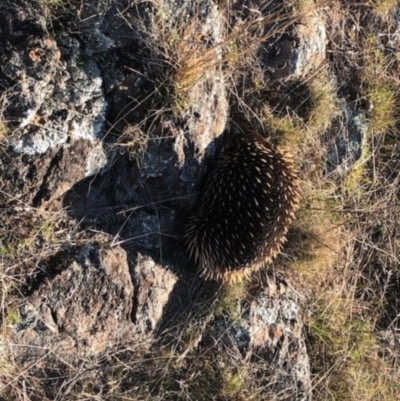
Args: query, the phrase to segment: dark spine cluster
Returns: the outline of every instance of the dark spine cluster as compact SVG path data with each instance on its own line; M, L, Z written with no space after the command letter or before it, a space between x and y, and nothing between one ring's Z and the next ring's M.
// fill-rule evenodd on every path
M294 214L298 206L299 197L297 176L293 163L289 155L279 150L256 133L235 138L226 148L216 162L206 179L204 188L188 220L184 235L184 242L189 255L200 269L203 276L214 279L228 280L233 277L238 277L260 267L274 258L280 251L290 224L294 218Z

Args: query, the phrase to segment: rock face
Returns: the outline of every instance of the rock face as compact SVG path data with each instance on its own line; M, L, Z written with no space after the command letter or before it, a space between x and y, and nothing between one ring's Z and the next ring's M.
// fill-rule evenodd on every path
M107 105L102 88L102 79L100 71L96 63L88 59L78 40L63 34L55 42L47 28L46 12L41 2L27 2L23 0L7 4L3 4L0 11L7 21L0 33L0 39L3 44L1 72L1 81L10 91L7 95L8 101L4 114L12 129L10 144L15 152L29 155L40 154L61 144L65 144L68 138L94 141L99 138L104 125L104 119ZM26 36L26 41L20 38Z
M90 244L66 256L67 261L63 263L64 254L59 257L62 270L54 277L44 280L20 308L20 321L15 329L15 340L18 345L14 350L24 364L42 358L46 359L50 364L55 362L51 356L46 357L50 351L55 353L65 361L76 362L81 358L100 354L112 348L137 342L149 346L152 332L160 319L171 292L177 279L173 273L167 271L150 259L139 255L131 277L126 252L119 248L103 250L94 244ZM20 344L31 345L33 352L18 350Z
M260 287L253 295L251 299L241 302L240 306L241 312L239 321L232 325L227 325L225 321L217 321L219 337L228 344L228 348L238 350L245 361L253 364L253 369L259 373L263 372L265 389L262 396L269 400L308 400L311 394L310 370L306 345L302 337L303 326L297 296L285 285L277 280L271 279L267 288Z
M49 13L41 1L19 0L0 4L0 12L6 22L0 31L0 82L9 101L4 111L8 145L7 152L0 154L1 203L13 207L14 202L22 202L27 206L61 214L87 234L85 245L70 242L58 253L38 264L33 280L18 307L18 322L13 325L9 351L21 369L42 369L41 376L51 377L50 371L78 365L92 358L101 358L112 350L136 349L141 358L160 340L160 328L169 322L176 294L196 281L180 252L179 227L181 215L194 201L200 177L217 151L219 138L226 128L229 112L227 86L222 65L212 65L199 75L187 93L179 117L170 114L148 122L149 116L163 106L154 84L156 63L166 63L159 51L160 39L165 40L165 32L156 31L160 14L149 6L137 7L125 1L71 2L70 22L57 21L61 26L55 35L52 31ZM272 289L259 292L252 301L243 304L240 324L225 329L238 341L230 344L243 352L241 363L249 363L261 374L269 363L271 376L275 369L279 374L264 379L271 385L270 399L278 399L286 391L291 395L284 399L308 400L310 391L310 377L306 352L301 333L302 324L296 300L281 289L271 294ZM216 45L223 39L224 19L217 6L212 3L201 8L201 43ZM114 151L123 149L122 137L133 125L139 133L146 129L146 142L133 161L126 153ZM174 27L177 21L193 15L192 3L170 2L163 12L168 26ZM212 334L225 324L210 317L204 327ZM107 238L101 244L90 238L93 232L102 232ZM111 129L105 132L105 120L110 123Z
M268 378L266 382L272 387L269 395L271 400L278 400L282 398L282 394L287 394L285 399L292 400L309 399L311 392L310 371L306 346L302 336L303 327L298 300L291 290L282 285L278 286L271 286L266 292L260 293L250 305L248 323L248 330L250 338L251 360L267 360L270 364L266 368L273 380L268 383Z
M265 60L267 68L273 71L275 78L284 78L292 80L304 78L310 73L316 70L324 62L326 55L326 49L327 37L325 23L322 15L318 12L314 12L307 16L303 22L296 27L293 38L283 38L274 45L274 52L268 55Z
M363 151L366 147L366 136L369 124L364 114L361 110L352 110L343 100L342 105L342 114L333 122L332 126L326 134L325 143L329 144L325 168L328 173L333 173L340 176L350 170L361 157Z
M99 139L104 126L107 104L102 86L102 78L100 70L95 62L88 58L79 41L63 33L55 40L48 29L49 15L42 2L21 0L11 3L7 2L0 5L0 13L6 22L0 32L1 50L0 83L6 90L1 94L4 104L2 120L6 123L7 138L10 149L15 154L3 153L0 156L1 185L5 193L11 194L21 200L29 202L33 200L35 207L59 197L80 180L96 173L107 165L107 157Z

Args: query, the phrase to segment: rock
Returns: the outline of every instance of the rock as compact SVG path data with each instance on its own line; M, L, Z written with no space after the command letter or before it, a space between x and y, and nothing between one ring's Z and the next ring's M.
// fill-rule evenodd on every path
M303 326L298 299L294 292L285 285L270 279L267 287L258 289L251 299L242 301L240 305L240 317L238 321L232 324L219 320L218 325L218 337L227 343L229 349L236 348L243 356L242 364L247 364L251 361L252 370L257 377L264 377L262 398L270 400L283 400L304 401L311 400L311 377L309 361L306 346L302 332Z
M268 54L269 49L267 49L267 54L265 61L268 69L272 70L276 78L296 79L297 80L304 78L313 71L317 69L325 61L326 55L326 47L327 39L325 23L323 17L316 11L311 15L304 18L300 24L295 27L293 34L293 39L285 38L274 44L272 50L277 55L272 55Z
M34 347L31 353L35 358L39 358L46 353L45 349L57 350L57 354L72 361L77 355L87 355L99 353L109 347L120 343L133 332L133 325L131 321L132 302L134 290L130 276L125 253L121 250L111 250L101 253L95 245L88 245L79 251L60 273L40 286L38 290L30 297L29 302L23 304L20 309L20 322L15 329L14 341L21 346L40 347L35 351ZM24 362L28 355L16 348L16 353ZM77 351L71 354L71 349Z
M226 87L223 71L223 62L218 66L218 59L222 59L218 46L211 60L207 61L199 60L199 74L187 88L177 90L181 90L182 99L178 99L178 108L180 108L180 118L176 121L172 119L164 121L162 130L167 132L161 136L158 129L153 135L160 140L149 144L146 150L145 159L141 170L144 177L159 174L163 170L163 179L170 177L170 167L179 168L179 176L175 177L174 189L179 181L187 191L200 178L202 171L199 166L203 161L214 155L216 149L214 141L221 136L226 126L229 110ZM224 16L215 4L205 4L199 4L199 11L201 20L200 31L191 31L192 27L188 28L188 33L183 31L181 35L188 35L187 43L192 40L190 34L194 37L202 37L204 42L216 44L223 42L224 22ZM182 5L174 2L165 2L163 12L163 28L161 36L157 15L151 14L148 17L152 27L147 34L152 37L156 48L158 43L163 40L169 26L171 30L182 20L190 18L192 12L191 3L187 2ZM201 47L201 43L192 51L197 51L201 48L204 53L208 50L207 46ZM169 135L174 138L170 140L160 139ZM157 173L150 171L156 168L162 169ZM150 49L157 56L157 49ZM167 146L170 150L168 156L166 152ZM175 57L182 56L176 53ZM181 71L177 70L176 75Z
M8 22L0 30L0 42L3 43L0 64L0 83L9 89L4 93L7 99L4 115L8 128L7 141L11 145L9 151L0 155L0 184L5 193L11 194L18 199L39 206L62 195L84 177L100 172L107 165L108 160L100 140L100 135L104 127L104 120L107 104L104 97L101 74L97 65L91 60L86 59L78 41L65 34L60 35L57 40L53 39L47 29L48 15L41 2L20 0L0 5L0 12ZM21 41L21 35L26 35L26 40Z
M181 110L175 115L159 113L163 116L144 135L140 128L142 121L130 131L125 121L118 113L115 117L118 121L122 120L126 124L119 129L130 138L144 137L143 144L138 145L136 162L120 161L108 175L110 181L102 181L101 186L107 186L108 191L98 190L98 183L91 183L90 192L84 188L71 191L65 204L80 214L75 217L91 223L100 223L97 228L117 236L116 240L124 241L124 248L160 254L161 247L166 260L171 260L172 255L165 252L167 245L163 242L180 234L173 231L177 227L176 220L178 213L192 204L195 200L196 186L199 182L210 158L214 155L216 148L214 141L220 137L226 125L228 113L227 95L224 82L222 66L205 66L204 71L185 95L180 104ZM148 61L149 53L155 58L162 60L165 55L157 53L164 43L166 32L161 36L160 29L167 29L166 26L176 26L180 18L189 18L192 12L191 3L186 3L182 10L174 3L169 4L170 10L166 4L163 16L165 20L162 26L158 22L159 15L146 7L142 10L144 14L145 28L136 19L134 7L126 10L125 16L128 21L136 24L129 34L142 35L143 48L127 61L136 68L127 68L107 81L110 88L114 88L112 94L112 106L118 105L118 111L131 108L132 97L138 103L149 97L147 86L153 88L150 82L154 77ZM213 43L221 41L223 17L217 7L205 7L202 13L201 33ZM108 220L104 222L104 212L95 217L92 209L101 208L115 209L115 205L125 205L132 210L128 219L120 215L109 216ZM135 119L143 113L147 122L146 110L147 104L143 103L142 108L135 107L128 119ZM114 24L108 20L107 28L116 44L124 43L125 37L120 40L116 32L109 27ZM128 48L124 47L118 50L123 54ZM124 34L122 27L119 36ZM123 229L115 228L119 224ZM177 249L177 245L170 247Z
M343 99L342 103L342 114L333 121L332 125L324 136L324 141L328 147L325 166L326 173L333 173L340 176L344 174L350 170L360 158L363 150L366 145L366 136L369 124L364 113L360 110L352 110Z
M78 250L75 255L60 256L58 267L60 271L40 284L37 289L19 308L19 323L15 326L12 340L16 345L11 347L15 357L24 365L30 361L48 357L51 362L52 356L48 354L54 351L59 358L72 363L84 357L99 355L108 349L126 344L140 342L142 347L150 346L154 330L162 317L163 309L176 282L176 276L155 263L151 258L139 255L133 271L133 285L126 253L120 248L116 248L103 250L93 243Z
M227 100L226 85L223 73L222 66L215 61L222 56L216 51L215 59L213 61L214 65L206 67L204 76L191 88L188 94L188 103L191 107L184 113L183 117L186 121L188 129L190 142L194 144L196 156L198 160L202 160L206 151L216 138L220 137L226 126L229 109L229 105ZM208 9L201 33L203 37L208 37L211 43L221 43L225 39L221 36L224 30L224 17L218 9L217 5L213 4ZM211 148L211 154L216 149Z
M0 194L1 204L5 204L16 199L21 200L30 204L39 191L47 170L50 168L52 157L48 155L45 157L33 157L25 155L16 155L13 151L0 154L0 186L4 192ZM53 150L52 154L53 158L57 154Z
M135 296L137 304L134 320L137 326L136 330L141 335L153 335L163 315L163 308L168 302L172 291L177 281L177 277L170 271L163 268L154 262L152 258L143 256L139 254L137 262L134 271L136 294Z
M47 29L46 11L39 1L18 0L12 3L6 3L0 6L0 11L7 21L0 32L0 41L4 43L0 69L0 81L8 88L14 88L7 94L8 100L4 113L12 134L8 139L15 152L31 155L44 153L48 150L66 142L68 138L95 141L99 138L104 125L104 118L107 106L102 88L102 78L99 68L92 59L86 59L78 41L64 34L54 41ZM22 34L27 35L27 40L21 40L21 26L24 30Z
M85 177L97 173L103 169L108 161L101 144L88 145L87 141L78 140L69 146L60 146L41 155L26 155L16 154L11 151L0 154L0 186L4 191L0 196L4 203L17 199L37 207L45 205L59 198L74 185ZM11 197L6 195L11 193Z

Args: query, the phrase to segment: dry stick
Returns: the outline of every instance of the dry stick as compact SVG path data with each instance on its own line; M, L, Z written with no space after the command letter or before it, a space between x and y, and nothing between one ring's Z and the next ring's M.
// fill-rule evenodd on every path
M110 245L112 247L116 246L127 241L128 240L124 240L122 241L116 242L116 240L118 237L120 233L127 223L132 215L134 211L131 211L129 214L129 215L125 220L116 234L113 239Z
M400 259L399 259L394 255L393 255L386 251L376 246L369 242L365 242L355 238L355 241L361 244L377 251L387 256L388 256L398 263L400 264Z
M318 385L322 382L326 380L326 379L332 371L336 369L339 365L347 361L347 356L343 356L343 357L339 359L328 369L324 375L320 377L318 381L312 386L312 390L315 390Z
M58 391L54 401L56 401L61 396L61 392L65 386L67 389L63 392L62 397L64 397L68 394L70 393L74 386L78 381L81 375L84 370L84 365L86 361L82 361L81 366L80 364L79 368L74 377L69 380L64 381L61 385ZM63 401L66 398L62 398Z
M110 246L114 247L115 246L119 245L131 240L144 237L148 235L157 234L160 236L160 245L161 243L161 235L165 236L175 238L175 236L166 234L161 232L159 217L159 215L155 205L159 204L173 200L187 199L197 195L195 194L191 195L171 198L154 202L154 201L150 202L150 203L138 206L118 212L117 214L121 214L125 213L130 212L129 216L126 219L118 231L113 240ZM158 231L154 231L136 236L125 239L117 242L116 240L118 236L121 231L125 226L134 212L142 208L148 207L152 206L155 208L157 216L159 229ZM151 193L150 196L151 198Z
M17 381L22 377L43 360L49 356L52 352L51 350L48 350L48 352L36 361L26 368L21 372L19 372L17 376L10 381L6 383L6 384L2 386L2 391L3 391L12 384ZM26 346L24 347L32 348L47 349L44 347ZM12 346L22 346L19 344L9 344Z
M160 263L162 263L162 238L160 220L158 210L153 201L152 196L150 191L149 189L149 194L152 201L152 204L156 214L158 227L159 236L160 252Z
M177 237L173 235L169 235L165 233L162 233L158 231L152 231L141 235L139 235L115 242L116 237L110 245L112 247L114 247L120 245L127 242L132 241L136 239L142 238L150 235L154 235L155 234L172 238L177 238Z
M138 206L118 212L117 214L120 214L125 213L129 211L135 211L142 208L152 206L166 202L168 202L174 200L188 199L198 195L199 194L195 194L191 195L181 196L177 197L169 198L163 200L152 202L142 205Z
M372 210L370 208L366 209L333 209L317 208L309 207L311 208L307 208L307 210L311 210L328 212L339 213L344 213L344 214L348 213L352 213L357 214L357 213L366 214L376 214L376 212L382 211L386 211L390 210L390 207L386 207L376 208ZM396 205L393 205L392 208L396 210Z

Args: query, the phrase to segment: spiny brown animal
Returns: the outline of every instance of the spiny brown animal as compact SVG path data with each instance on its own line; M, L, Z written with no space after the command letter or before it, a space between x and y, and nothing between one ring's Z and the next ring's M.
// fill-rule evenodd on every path
M261 267L276 257L286 239L287 232L299 204L299 192L297 174L290 155L274 146L256 133L246 135L237 135L225 148L206 178L204 187L187 222L184 234L184 244L191 258L199 268L201 273L205 278L224 281L239 280L252 271Z

